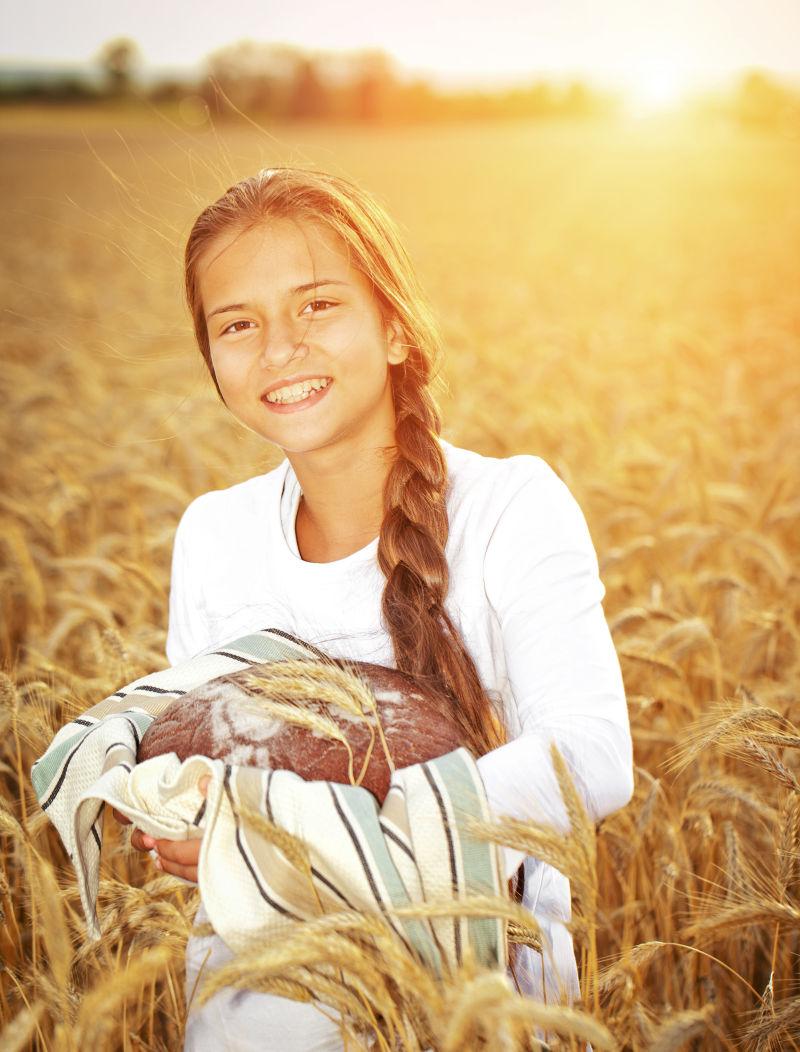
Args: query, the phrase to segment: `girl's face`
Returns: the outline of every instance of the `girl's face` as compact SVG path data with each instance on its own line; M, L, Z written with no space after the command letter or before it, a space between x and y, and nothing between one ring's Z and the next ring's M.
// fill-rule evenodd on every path
M388 366L401 361L407 356L399 324L384 323L368 278L349 264L344 240L322 223L304 220L272 219L251 228L223 232L209 245L199 262L198 282L208 333L212 363L226 405L245 426L289 453L302 453L344 442L352 449L366 442L371 446L393 444L395 425ZM266 393L307 379L327 379L327 387L293 402L298 392L281 392L288 400L276 403L267 400Z

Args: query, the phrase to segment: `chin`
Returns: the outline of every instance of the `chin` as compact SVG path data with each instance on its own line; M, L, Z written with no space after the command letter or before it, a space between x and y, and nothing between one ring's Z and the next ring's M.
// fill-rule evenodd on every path
M286 454L296 455L309 454L321 449L329 447L336 442L336 436L305 436L301 435L291 436L282 436L270 435L259 432L260 436L266 441L278 447Z

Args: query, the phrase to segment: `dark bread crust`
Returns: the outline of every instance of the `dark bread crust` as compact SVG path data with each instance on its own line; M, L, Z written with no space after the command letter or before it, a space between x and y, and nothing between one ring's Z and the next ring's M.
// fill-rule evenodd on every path
M267 687L253 692L251 677L254 673L268 679L270 673L281 672L280 663L267 662L208 682L173 702L151 725L143 736L137 756L139 762L164 753L175 752L182 761L195 754L242 765L290 770L305 779L348 783L348 752L344 744L308 728L280 720L269 714L253 714L259 697L271 697ZM449 699L417 678L397 670L371 663L327 658L325 663L355 674L373 694L388 750L396 769L439 757L463 744ZM301 700L293 700L292 705L334 721L345 735L353 753L355 778L359 776L372 743L369 765L360 783L383 803L392 773L372 714L360 717L319 699L310 683ZM286 698L272 693L273 699L283 702ZM317 670L321 662L311 661Z

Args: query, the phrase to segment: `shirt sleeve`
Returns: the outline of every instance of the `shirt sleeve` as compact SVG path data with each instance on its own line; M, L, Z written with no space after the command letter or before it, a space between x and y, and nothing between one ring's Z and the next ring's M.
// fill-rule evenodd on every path
M185 510L177 526L173 544L172 562L169 597L169 618L165 649L167 659L172 666L194 657L208 647L211 642L199 587L203 561L195 555L197 525L194 521L194 500Z
M601 603L606 591L599 577L598 560L583 513L567 486L544 460L526 457L532 467L501 513L487 545L484 566L484 589L500 623L510 688L517 705L522 730L520 736L477 760L493 813L548 825L566 833L570 826L550 757L550 743L554 741L566 762L589 815L596 822L627 804L633 793L633 756L627 705L619 661ZM510 877L524 858L524 853L505 848L506 875Z

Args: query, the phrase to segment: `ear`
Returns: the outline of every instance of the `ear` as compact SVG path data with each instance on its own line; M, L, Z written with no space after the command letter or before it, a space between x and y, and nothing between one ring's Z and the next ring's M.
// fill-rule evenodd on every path
M404 333L398 318L394 317L386 324L387 352L388 362L391 364L398 364L407 358L409 350L408 346L404 343Z

